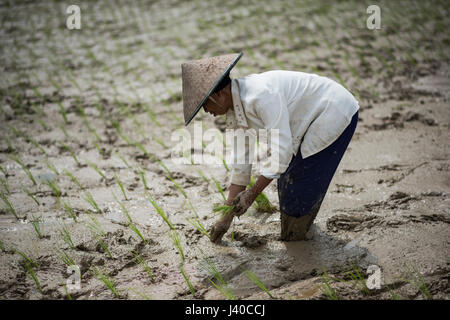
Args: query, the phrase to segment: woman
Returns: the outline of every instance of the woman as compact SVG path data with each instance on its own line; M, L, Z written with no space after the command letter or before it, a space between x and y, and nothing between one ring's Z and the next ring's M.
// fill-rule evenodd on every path
M277 166L263 165L259 176L254 185L246 190L251 174L252 164L240 161L233 168L228 198L226 204L235 206L233 211L222 217L211 229L211 240L218 243L229 228L234 217L242 215L273 179L277 179L281 218L281 239L285 241L304 239L319 210L333 176L352 137L358 121L358 102L343 86L328 78L301 72L276 70L234 79L229 78L230 71L241 57L240 53L187 62L182 65L183 101L185 121L186 126L201 108L215 116L226 115L228 128L277 130L279 139L271 153L271 158L275 153L278 158ZM245 149L236 151L235 159L242 160L249 151L246 144Z

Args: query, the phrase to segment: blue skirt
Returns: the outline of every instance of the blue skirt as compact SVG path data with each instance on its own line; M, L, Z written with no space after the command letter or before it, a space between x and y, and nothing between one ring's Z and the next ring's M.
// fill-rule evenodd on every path
M280 177L277 181L279 201L281 213L294 217L298 217L317 213L321 205L332 179L357 126L358 116L358 111L352 118L351 122L340 136L329 146L323 150L305 159L301 157L300 147L296 155L292 159L287 169Z

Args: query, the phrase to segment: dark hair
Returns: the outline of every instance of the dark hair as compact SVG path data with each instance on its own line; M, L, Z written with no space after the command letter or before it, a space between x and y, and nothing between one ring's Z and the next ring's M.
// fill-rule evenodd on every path
M226 87L230 82L231 84L231 77L230 79L229 74L227 74L219 83L218 85L213 92L214 93L216 93L220 91Z

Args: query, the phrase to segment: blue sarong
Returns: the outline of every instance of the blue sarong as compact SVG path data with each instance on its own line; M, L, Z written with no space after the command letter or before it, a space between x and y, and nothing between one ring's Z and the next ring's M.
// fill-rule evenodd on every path
M340 136L333 143L323 150L303 160L300 150L300 146L297 153L292 159L287 169L280 177L277 181L280 206L281 213L294 217L299 217L311 214L317 214L327 191L331 181L357 126L358 116L357 111L352 118L351 122Z

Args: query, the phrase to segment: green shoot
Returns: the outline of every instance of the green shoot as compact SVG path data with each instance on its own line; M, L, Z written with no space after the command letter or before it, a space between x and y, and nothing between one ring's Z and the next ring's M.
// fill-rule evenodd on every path
M241 268L245 274L245 276L258 286L261 289L268 294L270 298L274 298L273 296L265 286L262 282L255 274L248 270L247 270L243 267Z
M105 272L107 274L103 274L99 268L94 267L94 273L99 280L104 283L107 288L111 291L114 296L114 297L118 298L119 296L119 294L115 286L115 284L112 278Z
M212 178L215 184L217 189L220 193L224 201L226 201L226 197L222 188L220 185L220 184L213 176Z
M194 295L196 291L195 291L194 287L191 282L188 275L187 274L184 269L182 265L179 266L180 270L181 274L182 274L189 289L191 293L192 294Z
M39 207L40 203L37 199L28 189L24 188L23 187L23 191L24 191Z
M142 299L147 300L151 300L151 298L143 293L136 290L132 288L129 288L129 290L140 296Z
M61 130L66 138L70 138L70 137L66 129L63 125L59 124L58 125L58 126Z
M77 219L73 209L70 205L70 204L64 201L62 202L64 207L64 208L70 216L76 223L77 221Z
M6 179L0 178L0 182L3 188L6 192L7 193L9 194L10 192L10 190Z
M421 271L418 271L416 267L412 267L413 271L408 268L408 271L409 279L406 280L412 285L420 292L421 292L424 297L429 300L432 300L433 298L426 283L423 278L420 272Z
M68 299L69 300L73 300L67 288L67 286L64 282L63 285L66 295Z
M98 167L98 166L93 163L89 161L87 161L88 165L96 171L103 179L107 180L106 176L104 174Z
M58 101L57 104L59 108L61 114L63 118L65 124L68 124L67 114L65 109L62 105L60 101Z
M256 197L255 202L255 206L258 212L265 212L272 213L276 211L277 209L269 200L264 192L262 192ZM252 187L255 183L255 178L253 177L252 176L250 184L246 187L248 188Z
M154 277L152 272L146 261L136 252L133 252L133 255L134 253L136 259L141 265L150 278L151 279L155 278Z
M117 155L122 161L126 166L126 167L131 168L131 167L123 156L118 152L116 152Z
M73 159L80 168L82 166L75 154L72 148L66 144L62 142L60 142L61 147L68 151L71 155Z
M0 251L2 252L6 252L6 249L2 241L0 239Z
M87 222L86 225L93 233L98 234L104 237L106 234L98 220L91 214L89 213L88 215L92 222L92 223Z
M64 174L68 176L72 181L74 183L81 189L84 189L80 182L69 172L66 170L64 170Z
M181 242L179 235L176 231L177 230L172 230L170 234L171 237L173 241L173 243L179 253L182 261L184 264L185 258L184 252L182 247Z
M129 200L128 199L126 195L125 189L122 182L119 178L115 172L114 174L115 178L125 199L125 200Z
M103 212L102 211L95 200L94 199L92 195L88 190L83 198L83 199L93 207L94 211L94 212L99 213Z
M324 274L321 277L323 282L325 282L321 285L321 289L324 294L331 300L337 300L339 299L335 289L331 287L330 280L331 280L325 269L322 270L324 270Z
M52 192L52 194L58 198L63 194L57 185L57 184L50 180L45 181L45 183L51 188Z
M145 176L145 173L143 169L139 168L138 171L139 174L143 183L145 190L149 190Z
M75 249L76 248L74 244L70 235L70 233L65 225L64 225L62 229L60 231L60 235L63 240L71 249Z
M47 159L44 160L44 161L47 167L53 172L57 175L59 175L59 173L56 167Z
M349 270L346 274L348 277L356 283L359 283L361 287L363 292L367 295L370 295L370 291L367 286L365 277L364 277L360 271L358 266L354 265L356 266L353 266L353 271L351 270Z
M386 288L387 287L390 294L393 300L399 300L399 296L391 289L389 285L386 284Z
M68 266L72 266L76 265L74 261L66 252L62 250L58 250L59 254L60 257L63 262Z
M42 289L39 281L34 270L33 271L33 267L37 268L38 266L36 262L31 258L29 257L24 253L18 250L14 250L17 254L21 255L24 259L23 265L25 269L29 274L36 284L40 292L42 292Z
M113 194L114 197L120 206L123 213L127 219L128 221L128 226L132 231L136 233L141 240L145 243L147 242L147 241L139 230L136 225L133 221L128 211L123 203L117 199L115 195Z
M15 248L14 253L16 253L20 255L24 258L26 262L30 264L32 266L36 268L38 267L38 264L31 258L21 251L20 251L16 249Z
M187 219L188 222L193 226L201 233L207 237L210 238L210 234L209 233L206 229L197 218L193 219L192 217L191 219Z
M221 274L218 269L213 262L206 257L204 253L200 250L203 256L203 260L201 264L202 268L212 277L216 279L217 283L217 285L212 279L208 279L214 286L217 289L229 300L235 300L236 298L232 290L228 287L227 283L223 278Z
M149 193L147 193L148 197L148 199L156 210L157 212L166 223L169 227L170 229L174 230L175 228L162 208L160 207Z
M18 221L19 219L19 217L16 211L7 197L2 193L0 193L0 197L6 205L8 209L14 216Z
M32 181L33 185L37 185L36 181L33 176L29 169L28 168L25 164L19 157L15 155L11 155L10 158L21 166L22 170L24 171L31 181Z
M207 183L211 182L210 181L203 172L202 170L198 169L197 171L203 180Z
M107 245L101 238L97 233L93 232L93 236L95 237L97 242L107 254L111 259L115 259L114 258Z
M36 218L33 214L33 220L30 221L33 227L37 234L39 239L43 239L44 237L44 236L41 231L40 222L38 218Z
M225 216L232 211L233 211L234 207L235 206L221 205L223 206L218 206L213 209L213 212L220 212L221 214L221 216Z

